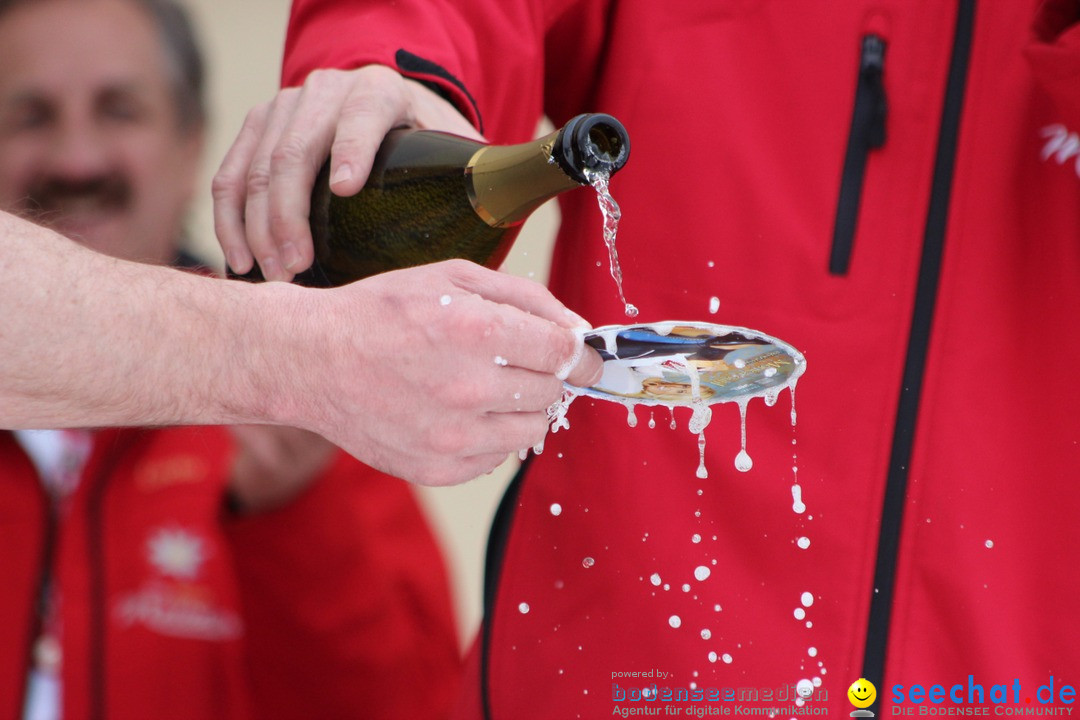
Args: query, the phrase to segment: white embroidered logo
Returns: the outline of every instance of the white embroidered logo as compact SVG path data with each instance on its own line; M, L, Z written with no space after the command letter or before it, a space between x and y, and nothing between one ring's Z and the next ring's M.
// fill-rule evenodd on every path
M142 626L161 635L210 641L227 641L243 635L243 621L233 609L223 606L213 585L200 579L204 565L213 552L208 539L190 531L178 528L159 528L146 540L147 559L158 575L148 579L132 592L117 597L113 607L113 616L122 627Z
M192 580L198 576L200 567L207 558L202 539L183 530L175 530L161 529L146 543L150 562L164 575L182 579Z
M231 640L243 635L243 624L241 619L234 611L214 605L213 598L202 598L195 589L161 583L149 583L135 592L118 598L113 609L114 617L123 626L128 627L140 624L155 632L166 636L213 641Z
M1076 174L1080 178L1080 135L1076 132L1071 132L1063 124L1052 124L1041 129L1041 136L1047 140L1041 152L1041 156L1044 161L1053 160L1060 165L1073 161Z

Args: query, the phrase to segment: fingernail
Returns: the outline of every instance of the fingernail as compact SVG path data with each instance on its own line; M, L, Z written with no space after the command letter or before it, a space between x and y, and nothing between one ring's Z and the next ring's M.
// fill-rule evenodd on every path
M241 274L245 274L251 269L247 264L247 256L238 250L233 249L227 253L227 263L229 267L234 273Z
M330 182L331 185L335 185L350 180L353 176L351 167L346 163L342 163L335 172Z
M585 330L592 329L592 325L582 317L568 308L564 308L564 312L570 319L573 324L574 329L578 328L587 329Z
M276 257L268 256L260 260L259 262L264 278L269 281L281 279L284 274Z
M295 245L290 241L280 247L281 254L284 267L291 272L295 272L301 260L300 255Z
M583 333L578 332L574 332L575 340L575 347L574 352L564 365L556 372L556 378L561 381L565 381L581 360L584 347L583 338Z
M595 373L593 377L585 384L590 387L595 385L600 382L603 376L604 365L602 362L597 368Z

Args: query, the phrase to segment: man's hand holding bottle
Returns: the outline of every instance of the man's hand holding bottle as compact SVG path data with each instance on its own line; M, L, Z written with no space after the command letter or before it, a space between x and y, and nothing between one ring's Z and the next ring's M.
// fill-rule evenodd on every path
M421 84L405 78L388 67L373 65L350 71L324 70L313 72L302 87L284 88L273 99L252 109L213 180L215 230L230 268L240 275L248 272L256 261L266 279L288 281L311 266L313 259L312 240L308 224L310 197L317 174L325 159L330 156L330 187L337 195L353 195L363 187L376 153L386 133L394 127L407 126L446 131L481 140L479 133L451 104Z

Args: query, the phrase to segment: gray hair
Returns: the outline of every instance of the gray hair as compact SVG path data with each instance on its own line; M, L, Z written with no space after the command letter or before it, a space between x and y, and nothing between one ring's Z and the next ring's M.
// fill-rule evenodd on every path
M205 96L205 65L199 41L187 9L175 0L128 0L148 13L157 31L164 49L177 112L178 125L182 132L200 131L205 125L207 120L207 110ZM0 15L20 5L26 4L35 0L0 0Z

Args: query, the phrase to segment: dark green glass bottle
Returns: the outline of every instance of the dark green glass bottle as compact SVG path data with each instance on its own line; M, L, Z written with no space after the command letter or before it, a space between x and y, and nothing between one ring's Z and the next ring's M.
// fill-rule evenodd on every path
M336 286L385 271L460 257L495 268L503 261L526 218L544 202L562 192L589 183L588 173L614 174L627 160L630 142L625 129L614 117L601 114L582 114L548 136L517 145L488 145L452 134L426 130L399 129L389 132L376 156L368 181L357 195L342 198L329 192L328 164L322 168L312 195L310 220L315 252L314 266L295 280L307 285Z

